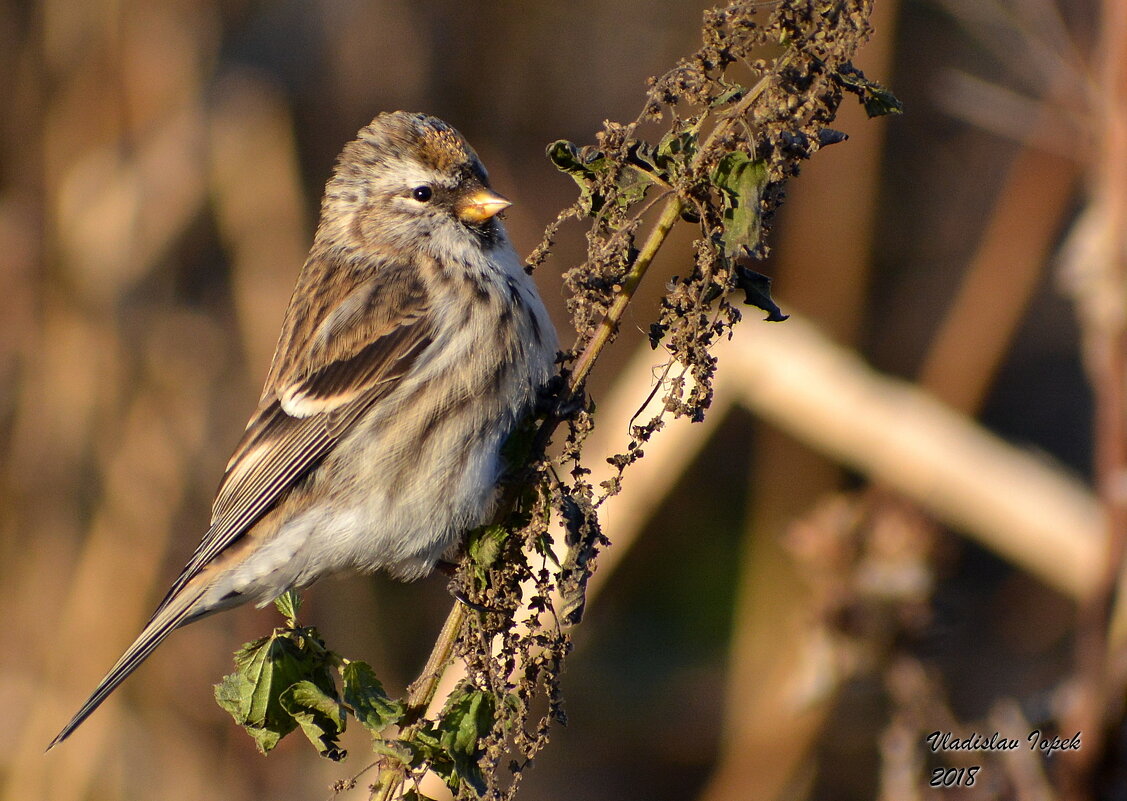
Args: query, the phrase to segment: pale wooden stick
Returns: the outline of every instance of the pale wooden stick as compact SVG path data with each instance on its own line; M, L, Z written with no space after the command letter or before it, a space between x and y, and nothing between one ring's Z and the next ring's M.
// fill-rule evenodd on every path
M1073 477L1034 454L1008 444L910 384L878 374L850 352L831 343L801 318L793 317L782 325L741 327L733 340L719 347L718 394L735 393L750 410L813 447L903 494L939 519L1076 600L1086 597L1098 569L1104 536L1100 509L1091 492Z

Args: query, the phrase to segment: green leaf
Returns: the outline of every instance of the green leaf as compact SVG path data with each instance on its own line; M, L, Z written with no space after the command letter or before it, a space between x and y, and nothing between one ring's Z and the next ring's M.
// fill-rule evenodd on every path
M236 673L224 677L215 687L215 696L219 706L229 712L238 724L242 726L254 740L261 753L268 754L288 731L282 731L283 726L273 726L257 725L250 722L247 714L248 696L253 692L253 685L244 677Z
M592 186L598 179L599 172L606 169L606 158L600 151L589 147L579 148L572 142L565 140L557 140L548 146L547 155L557 169L571 176L580 188L580 201L585 214L594 215L600 211L606 199Z
M717 108L728 103L738 101L747 93L747 88L739 85L734 85L713 100L710 104L710 108Z
M503 545L508 536L508 531L503 525L489 525L473 530L467 539L467 553L477 567L488 568L492 566L500 555Z
M641 141L633 140L628 149L628 161L636 168L659 176L661 172L656 161L654 149L648 143Z
M712 174L712 183L720 190L723 208L724 229L721 235L725 257L732 258L750 252L759 242L761 226L760 204L767 177L765 164L761 161L752 159L742 151L732 151L721 158Z
M294 684L308 680L331 696L335 693L335 684L330 670L338 658L327 650L313 628L277 629L269 636L246 645L235 654L236 673L225 677L215 688L216 701L254 738L263 754L272 749L282 737L294 730L299 725L280 698Z
M290 686L278 696L280 703L296 722L322 756L338 762L347 755L339 746L338 740L346 726L346 715L344 707L338 700L310 681L302 680Z
M892 92L880 84L865 77L863 73L850 65L847 65L838 70L835 76L845 90L857 96L860 100L867 114L871 118L892 114L903 114L903 104Z
M412 749L411 745L400 740L374 738L372 748L375 753L392 759L401 764L408 767L418 767L420 754L417 749Z
M491 732L494 723L496 702L492 694L464 684L450 695L439 719L418 730L416 734L416 743L423 748L428 768L441 778L453 792L457 793L462 784L468 785L479 796L485 792L485 782L478 762L482 752L480 741Z
M696 153L697 139L696 134L690 131L670 132L662 137L655 151L655 161L664 170L672 173L673 165L679 163L685 167Z
M268 754L277 744L284 735L284 733L279 733L279 730L262 727L247 726L244 727L248 734L254 741L261 753Z
M746 293L745 303L755 306L768 312L767 321L778 322L788 319L789 315L783 314L771 297L770 289L771 283L771 278L738 264L735 268L735 286Z
M404 743L413 753L407 764L418 766L425 764L426 768L440 778L456 793L460 782L460 774L453 758L444 748L440 742L437 726L434 721L426 721L423 726L415 731L414 742Z
M433 721L427 721L427 725L425 725L416 732L415 740L418 745L422 747L427 755L427 759L432 762L440 757L443 752L443 747L440 742L439 737L439 733Z
M272 721L284 719L283 711L277 701L277 695L300 677L300 654L287 637L275 634L251 644L236 654L235 660L239 673L249 682L250 692L245 701L245 724L262 725ZM291 725L281 733L287 733L294 727Z
M293 590L289 590L276 598L274 603L279 612L286 618L288 623L291 628L295 628L298 626L297 617L302 604L302 600L300 594Z
M555 568L559 569L561 564L553 549L553 541L550 535L546 532L539 535L533 540L532 544L536 553L540 556L548 560Z
M584 212L590 216L595 216L602 210L608 200L605 187L599 187L600 181L605 181L613 165L603 152L592 146L578 147L568 140L558 140L547 147L546 153L556 168L572 177L580 188L580 202ZM614 185L615 206L624 209L642 200L653 182L646 171L646 162L633 157L640 151L645 152L645 144L635 142L631 148L631 163L640 169L617 169Z
M547 156L560 171L570 174L574 174L589 178L594 177L595 171L590 165L593 159L589 157L581 157L580 150L575 144L567 140L557 140L549 145L546 151Z
M625 169L618 174L616 204L620 208L625 209L644 200L646 194L653 184L651 177L645 172L634 169Z
M493 694L477 689L471 689L449 702L443 712L440 727L440 741L445 749L452 754L467 757L474 757L478 753L480 740L492 730L495 710L495 700Z
M343 698L360 724L375 734L400 720L404 713L402 704L389 698L371 667L366 663L359 661L349 661L342 670Z

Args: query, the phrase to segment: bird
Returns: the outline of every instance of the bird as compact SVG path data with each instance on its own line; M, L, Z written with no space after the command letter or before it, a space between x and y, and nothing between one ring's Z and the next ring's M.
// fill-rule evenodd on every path
M64 741L174 630L212 614L252 601L262 607L283 593L340 571L385 572L401 580L417 580L454 555L465 532L485 522L496 501L504 440L533 408L555 370L557 335L531 276L514 250L499 215L511 202L493 190L480 158L456 129L431 115L400 111L381 113L341 150L325 189L313 244L297 279L260 400L224 471L204 537L144 628L46 750Z

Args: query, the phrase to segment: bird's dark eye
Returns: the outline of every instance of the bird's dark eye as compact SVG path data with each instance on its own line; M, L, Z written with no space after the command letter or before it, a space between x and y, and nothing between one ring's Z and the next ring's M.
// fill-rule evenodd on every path
M425 203L431 199L433 195L433 191L431 187L427 185L423 185L417 187L412 190L412 197L417 201Z

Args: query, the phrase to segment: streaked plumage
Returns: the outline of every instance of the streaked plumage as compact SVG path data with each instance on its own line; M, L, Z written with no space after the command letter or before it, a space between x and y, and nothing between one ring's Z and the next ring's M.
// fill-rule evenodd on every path
M455 130L433 117L399 112L379 116L344 148L326 188L315 242L299 276L259 405L227 467L214 504L210 529L143 631L49 748L64 740L175 628L249 600L260 604L339 570L384 570L407 581L424 575L489 513L500 471L499 447L551 374L556 345L553 327L496 214L509 203L489 190L488 178L475 153Z

